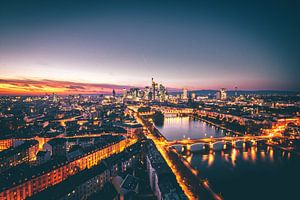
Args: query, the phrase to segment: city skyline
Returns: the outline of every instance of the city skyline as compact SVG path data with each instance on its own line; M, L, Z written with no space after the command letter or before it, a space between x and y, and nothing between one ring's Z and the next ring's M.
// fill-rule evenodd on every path
M150 78L154 77L168 87L177 89L186 88L190 90L232 88L236 86L242 90L280 90L299 91L299 84L297 78L299 71L299 36L299 21L298 4L290 2L278 2L271 5L263 2L240 3L236 2L234 8L223 2L217 3L194 2L186 3L178 1L166 2L150 1L152 2L116 3L105 1L92 1L87 5L80 1L65 2L47 1L31 1L27 2L1 1L0 24L3 28L0 34L0 94L35 93L55 92L62 93L95 93L111 90L111 85L116 88L133 86L142 87L148 85ZM79 87L72 87L73 83Z
M234 200L297 199L299 186L295 184L300 178L300 83L298 79L300 72L300 1L286 0L225 0L87 0L0 0L0 196L0 200L118 200L174 200Z
M34 95L47 95L51 94L66 95L77 95L84 94L82 95L112 94L114 90L119 96L125 90L129 91L131 89L140 89L151 88L151 82L145 85L120 85L101 83L87 83L67 81L57 81L44 79L44 80L18 79L0 79L0 95L19 95L23 96ZM215 91L223 90L223 89L234 92L234 91L247 92L264 92L262 91L271 92L298 92L297 90L293 91L293 90L252 89L247 89L239 88L236 86L229 88L219 87L221 88L189 88L185 87L179 88L169 87L164 85L166 90L167 92L176 93L182 93L185 89L188 92L210 91L214 92ZM163 85L159 80L159 85Z

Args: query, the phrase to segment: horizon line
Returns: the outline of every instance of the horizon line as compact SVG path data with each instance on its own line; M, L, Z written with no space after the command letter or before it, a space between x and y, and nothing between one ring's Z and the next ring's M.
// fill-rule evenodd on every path
M142 89L143 88L151 85L149 80L149 85L141 86L128 85L124 84L100 83L91 83L83 82L67 81L44 79L28 79L24 78L20 79L14 78L0 78L0 96L16 96L14 95L23 96L29 96L27 95L38 96L45 95L48 93L54 93L62 95L76 95L81 94L85 95L104 94L110 94L114 89L117 93L121 93L122 89L138 88ZM286 89L271 89L259 88L249 89L241 88L236 91L241 91L256 92L260 91L271 92L293 92L297 93L300 90ZM166 87L169 92L178 92L185 88L190 91L217 91L222 88L215 89L213 88L201 88L197 89L186 87ZM230 89L226 91L235 91L234 89Z

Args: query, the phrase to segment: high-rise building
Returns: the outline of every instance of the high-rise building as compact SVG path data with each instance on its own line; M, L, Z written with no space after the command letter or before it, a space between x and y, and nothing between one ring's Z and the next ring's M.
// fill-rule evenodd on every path
M153 77L152 79L152 100L154 101L159 100L159 90L158 83L154 82Z
M149 96L152 94L149 87L147 85L144 90L144 99L149 100L153 97Z
M156 101L159 100L159 90L158 83L155 83L155 96L154 94L155 98Z
M153 79L152 77L152 100L155 101L156 95L156 86L155 88L156 84Z
M225 88L221 88L218 92L217 90L216 97L216 99L223 100L227 99L227 95L226 90Z
M131 88L130 91L131 96L134 98L139 98L140 96L140 89L138 88Z
M125 87L122 91L122 97L125 98L127 97L127 91Z
M187 98L188 100L188 90L185 88L183 88L182 99L186 100Z
M194 91L191 96L191 99L194 100L196 99L196 93Z
M114 98L116 95L116 93L114 89L113 88L112 95Z
M165 101L166 99L166 89L161 83L159 86L159 97L161 102Z
M53 93L52 96L53 103L54 102L58 102L58 98L57 94Z

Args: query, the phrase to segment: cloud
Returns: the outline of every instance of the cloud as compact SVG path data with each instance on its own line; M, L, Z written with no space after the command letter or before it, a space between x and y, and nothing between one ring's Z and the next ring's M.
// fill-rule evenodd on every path
M114 88L118 93L124 88L128 89L132 86L122 85L90 83L83 83L67 81L61 81L44 79L40 80L26 79L5 79L1 78L0 81L0 94L3 95L40 95L48 93L67 94L106 94L111 93Z
M71 86L67 86L66 88L71 89L85 89L85 87L77 85L69 85Z

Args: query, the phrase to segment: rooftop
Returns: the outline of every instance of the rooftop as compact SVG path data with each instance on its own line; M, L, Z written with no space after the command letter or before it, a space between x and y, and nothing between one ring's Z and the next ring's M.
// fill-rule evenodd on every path
M51 160L45 163L38 166L30 166L26 164L22 165L19 165L13 168L8 170L4 173L0 174L0 192L4 190L23 183L34 178L42 175L48 173L54 169L56 169L65 165L71 162L103 148L113 143L115 143L124 139L123 137L117 136L105 135L106 141L100 144L94 145L83 155L81 155L77 157L75 157L68 161L65 157L60 157L53 160Z
M70 193L78 186L82 184L96 176L103 173L107 168L104 163L101 162L100 164L90 169L86 169L76 174L56 185L48 188L45 190L37 194L30 198L28 199L31 200L41 200L39 199L48 200L55 200Z
M7 159L7 158L19 153L35 145L38 145L38 141L34 140L26 140L28 141L24 141L24 143L20 145L15 147L9 148L0 152L0 161L3 160Z
M139 181L138 179L133 176L129 174L128 174L124 180L121 185L121 188L123 188L130 191L135 191L138 185Z

